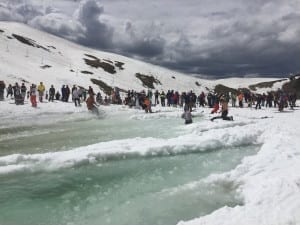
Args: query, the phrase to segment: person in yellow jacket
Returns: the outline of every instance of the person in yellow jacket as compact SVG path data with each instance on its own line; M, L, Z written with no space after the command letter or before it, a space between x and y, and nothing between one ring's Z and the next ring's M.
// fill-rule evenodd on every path
M44 82L40 82L40 85L39 83L38 87L39 101L42 102L43 100L43 96L45 91L45 87L43 83Z

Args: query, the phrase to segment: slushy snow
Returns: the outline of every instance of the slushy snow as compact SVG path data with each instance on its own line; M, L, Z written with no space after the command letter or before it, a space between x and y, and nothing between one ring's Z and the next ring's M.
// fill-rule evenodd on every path
M178 154L199 149L216 149L228 146L257 144L262 146L256 155L247 157L233 170L223 174L213 174L203 180L198 181L214 185L220 182L229 183L237 188L239 197L243 200L243 205L239 205L232 208L225 206L206 216L189 221L180 221L178 225L226 224L230 225L237 224L293 225L300 224L300 140L299 136L300 130L300 109L290 110L277 114L277 109L273 108L258 110L246 108L230 108L230 115L234 116L235 121L231 122L220 120L211 122L208 108L198 108L193 115L203 117L203 119L188 126L183 125L180 137L165 140L157 138L140 138L110 141L74 149L66 151L27 155L17 154L0 157L0 174L27 171L54 170L71 167L79 163L93 163L102 158L117 157L129 157L133 155L143 157L148 155L163 154ZM56 122L54 118L69 118L74 120L91 116L85 107L77 108L61 102L45 104L39 104L39 109L34 109L29 105L17 106L6 101L1 103L1 109L0 116L6 120L1 120L0 126L4 127L17 125L14 118L18 118L18 123L31 124L30 118L34 118L35 123ZM181 120L180 115L183 109L157 106L152 109L159 113L145 114L143 110L130 109L124 106L111 105L101 107L102 113L111 114L126 113L132 119L141 119L145 120L149 117L160 119L167 117L176 117Z

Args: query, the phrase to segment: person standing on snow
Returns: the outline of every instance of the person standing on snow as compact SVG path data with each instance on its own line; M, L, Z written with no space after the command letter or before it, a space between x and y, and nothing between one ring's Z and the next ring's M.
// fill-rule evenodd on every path
M49 102L52 101L53 103L55 94L55 89L53 85L52 84L49 90Z
M79 94L76 86L75 88L74 86L72 94L72 98L75 104L75 107L80 106L81 106L80 101Z
M45 91L45 87L43 83L44 82L40 82L40 83L37 90L38 90L39 97L39 101L42 102L43 102L43 96Z
M4 99L4 95L5 85L4 81L0 81L0 101L3 101Z
M25 96L26 96L27 89L24 83L22 83L21 88L21 95L23 99L23 102L25 100Z
M19 85L18 84L17 82L16 85L14 87L14 93L15 103L16 105L20 105L24 104L24 100L21 94L21 89Z
M7 94L6 98L8 98L10 96L12 99L13 95L13 88L11 84L9 84L9 86L7 88Z
M165 107L165 102L166 96L163 90L160 95L161 102L161 106Z
M65 92L65 101L68 102L69 101L69 97L71 93L69 92L71 92L69 87L70 86L66 85Z
M36 94L37 96L37 89L35 84L32 84L31 88L30 86L30 99L32 106L33 107L37 107Z
M242 108L243 108L243 102L244 96L242 92L238 95L239 107Z
M155 94L155 105L159 104L159 100L158 100L160 93L159 94L158 90L156 90L154 96Z

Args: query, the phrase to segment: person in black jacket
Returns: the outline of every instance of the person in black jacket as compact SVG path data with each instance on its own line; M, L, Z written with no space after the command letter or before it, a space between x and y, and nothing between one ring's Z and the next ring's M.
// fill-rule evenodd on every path
M49 90L49 102L52 101L53 103L55 94L55 89L53 85L52 84Z
M4 95L5 85L4 81L0 81L0 101L3 101L4 99Z

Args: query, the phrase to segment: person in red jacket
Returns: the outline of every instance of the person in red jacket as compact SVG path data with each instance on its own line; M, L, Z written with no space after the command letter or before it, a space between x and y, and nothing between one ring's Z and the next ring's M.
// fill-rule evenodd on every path
M219 101L216 101L213 108L211 112L211 114L217 113L219 109Z
M30 101L32 105L32 107L37 107L37 103L36 99L37 93L37 89L35 84L31 84L33 85L30 87Z

